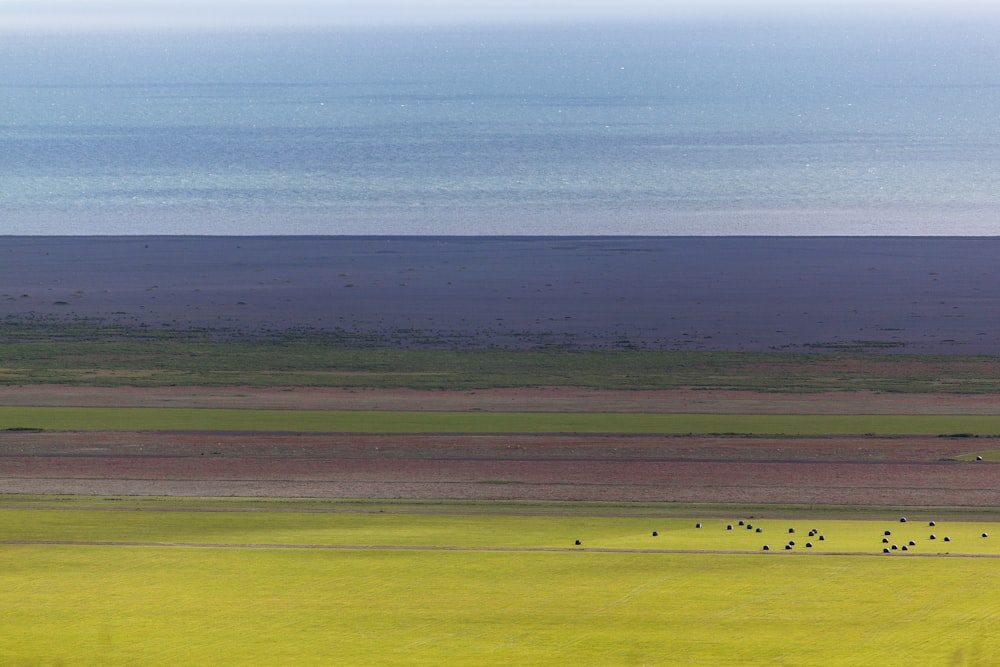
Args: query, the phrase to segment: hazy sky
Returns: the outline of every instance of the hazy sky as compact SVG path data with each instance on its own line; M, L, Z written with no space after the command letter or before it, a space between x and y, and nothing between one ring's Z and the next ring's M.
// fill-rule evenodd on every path
M939 12L951 16L991 11L997 0L492 0L484 3L477 0L0 0L0 30L77 30L139 28L184 28L390 25L541 22L564 21L640 20L697 16L818 16L826 13L864 15L891 13L907 17L917 14Z

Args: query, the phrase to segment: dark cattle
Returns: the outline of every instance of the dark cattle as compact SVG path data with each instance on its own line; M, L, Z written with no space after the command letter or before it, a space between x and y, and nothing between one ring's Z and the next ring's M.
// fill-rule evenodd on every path
M757 533L761 533L762 532L762 528L759 527L755 529L756 534Z
M658 531L653 531L652 534L653 538L654 537L658 536Z
M885 530L884 533L884 535L888 536L891 535L891 531L889 530Z
M577 539L576 541L575 539L575 545L581 545L581 540Z

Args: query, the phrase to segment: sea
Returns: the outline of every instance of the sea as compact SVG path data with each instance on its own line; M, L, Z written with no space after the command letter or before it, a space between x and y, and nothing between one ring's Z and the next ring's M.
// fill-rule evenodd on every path
M1000 23L955 20L927 22L900 16L891 20L683 21L643 24L162 32L0 34L0 235L311 235L994 236L1000 228Z

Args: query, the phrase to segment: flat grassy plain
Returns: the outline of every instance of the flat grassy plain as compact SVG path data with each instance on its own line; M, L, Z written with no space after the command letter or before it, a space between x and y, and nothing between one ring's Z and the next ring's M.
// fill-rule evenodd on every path
M1000 553L993 509L811 505L699 506L672 503L428 502L318 498L158 498L0 495L0 664L607 664L986 665L998 662L1000 595L993 583ZM833 391L1000 393L1000 360L993 357L921 357L848 351L817 354L539 350L392 350L331 336L285 334L266 340L213 340L211 334L16 325L0 330L0 383L98 386L399 387L446 390L492 387L698 388L810 394ZM385 433L641 433L821 436L859 434L987 435L1000 433L1000 416L953 414L884 415L377 411L1 406L0 429L129 431L152 430Z
M692 518L500 514L454 513L412 513L398 506L385 513L377 502L327 512L234 511L231 502L200 499L195 513L164 501L163 511L135 510L123 499L121 509L0 509L5 534L0 545L0 601L5 623L0 658L6 664L761 664L989 664L1000 648L992 629L1000 609L1000 595L988 583L995 569L993 539L979 536L987 522L947 520L932 529L952 536L950 558L927 542L927 524L886 517L874 520L757 519L761 534L739 527L734 519ZM880 554L885 529L921 544L908 553ZM800 540L793 551L760 552L760 542L785 543L791 536ZM813 527L827 537L813 549L802 546Z

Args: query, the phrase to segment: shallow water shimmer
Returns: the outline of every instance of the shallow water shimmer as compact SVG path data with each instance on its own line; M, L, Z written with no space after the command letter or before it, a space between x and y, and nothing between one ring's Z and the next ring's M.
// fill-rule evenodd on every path
M1000 105L998 25L963 24L954 22L727 23L508 28L196 33L149 35L4 35L0 53L0 233L31 235L211 234L216 235L833 235L988 236L1000 233Z
M563 344L584 348L614 349L632 346L651 349L822 350L846 346L893 352L1000 354L1000 239L975 238L771 237L168 237L0 237L0 318L94 318L131 325L178 328L205 327L250 333L292 328L341 330L391 345L529 346Z

